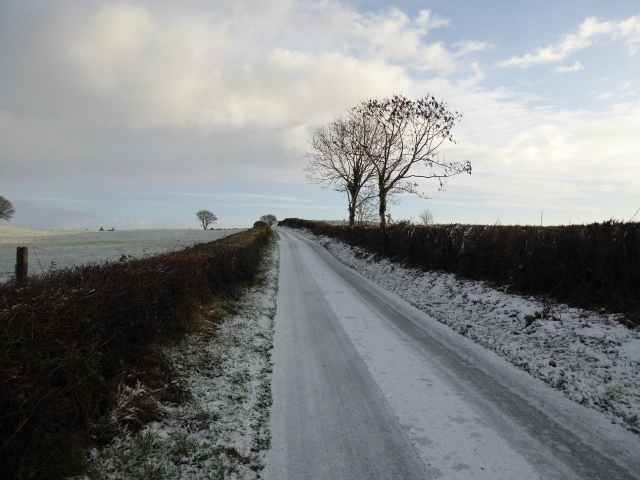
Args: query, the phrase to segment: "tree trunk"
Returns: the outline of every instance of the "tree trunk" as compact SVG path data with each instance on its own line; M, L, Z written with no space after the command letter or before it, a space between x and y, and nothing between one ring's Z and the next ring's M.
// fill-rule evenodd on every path
M387 196L387 191L381 189L379 195L379 212L380 218L381 240L381 244L383 248L386 248L390 243L386 230L387 224L386 218L387 206L387 201L386 194Z
M349 227L354 226L358 198L357 195L358 192L354 192L348 191L348 200L349 222Z
M379 197L379 205L380 227L383 232L387 231L386 230L386 202L387 204L386 195L386 191L380 190Z

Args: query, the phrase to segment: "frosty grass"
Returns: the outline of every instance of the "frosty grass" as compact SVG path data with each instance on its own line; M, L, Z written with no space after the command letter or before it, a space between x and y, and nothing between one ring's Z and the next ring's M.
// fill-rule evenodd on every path
M271 361L278 280L278 247L273 241L266 253L254 286L248 288L233 305L234 314L221 324L213 338L198 334L190 335L178 346L167 352L182 379L181 387L189 391L192 397L189 401L177 406L164 405L165 417L160 421L149 424L138 433L117 439L104 449L91 451L91 460L98 473L89 478L114 479L237 479L256 479L263 467L263 454L270 447L269 410L271 403Z
M296 230L312 240L319 242L337 259L387 290L392 292L452 329L500 355L515 365L559 390L575 401L600 411L612 421L635 433L640 434L640 332L622 325L616 315L608 315L573 308L544 299L506 293L483 282L462 279L450 274L403 267L387 260L375 261L370 253L328 237L318 237L306 230Z

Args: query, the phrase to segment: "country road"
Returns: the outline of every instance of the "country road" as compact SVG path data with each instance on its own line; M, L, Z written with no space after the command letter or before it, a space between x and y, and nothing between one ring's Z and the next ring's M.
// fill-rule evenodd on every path
M272 441L263 475L267 480L302 479L567 479L640 479L640 438L607 421L601 414L572 402L545 384L463 337L339 263L325 249L288 229L277 228L280 239L280 273L273 361Z

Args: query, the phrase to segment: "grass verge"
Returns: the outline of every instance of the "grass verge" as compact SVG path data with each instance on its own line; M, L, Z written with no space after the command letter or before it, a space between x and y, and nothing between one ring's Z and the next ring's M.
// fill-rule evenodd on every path
M173 369L173 387L184 393L180 402L158 401L159 418L152 419L140 429L122 431L110 444L91 450L89 471L81 478L93 480L183 478L187 479L258 478L263 466L263 451L270 447L268 423L271 402L270 377L272 369L271 355L278 280L278 254L277 245L272 238L255 278L243 286L241 293L230 297L218 298L201 311L196 332L188 335L178 344L161 352ZM140 383L137 392L153 388ZM136 392L129 392L129 399Z

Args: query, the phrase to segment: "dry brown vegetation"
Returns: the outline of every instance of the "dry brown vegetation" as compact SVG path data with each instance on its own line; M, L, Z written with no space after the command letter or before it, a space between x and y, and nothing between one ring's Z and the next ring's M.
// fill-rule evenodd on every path
M382 242L381 231L376 227L358 227L338 226L298 219L285 219L280 225L311 230L315 234L333 237L404 264L430 270L444 271L473 279L488 281L523 294L546 295L573 306L624 314L630 326L640 327L640 223L626 223L615 221L582 225L543 227L529 226L433 225L428 226L392 225L387 232L387 243Z
M252 278L258 267L262 249L269 241L270 227L250 230L209 243L145 259L69 268L38 277L30 277L25 283L9 282L0 284L0 468L3 478L56 478L76 474L82 469L82 447L91 442L106 442L115 435L114 428L135 429L162 413L155 406L159 401L178 400L181 393L179 385L172 381L172 369L156 346L176 338L190 329L201 306L217 296L231 294L238 286ZM142 379L145 388L138 388Z

